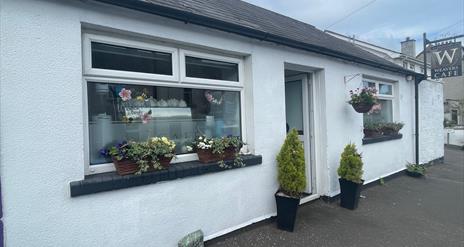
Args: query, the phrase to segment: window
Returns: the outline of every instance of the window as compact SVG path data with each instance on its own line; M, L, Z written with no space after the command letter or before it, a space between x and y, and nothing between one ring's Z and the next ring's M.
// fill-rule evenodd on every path
M420 68L420 72L423 73L424 73L424 67L421 66Z
M407 65L409 64L407 62L403 62L403 67L407 69L409 67Z
M91 43L92 59L92 68L96 68L105 69L138 72L155 74L172 75L172 53L167 53L126 47L94 42Z
M217 137L230 135L239 136L245 141L243 125L243 116L241 110L243 105L242 58L223 56L206 53L189 51L174 47L162 46L155 44L91 34L84 34L84 75L87 110L86 137L86 158L88 165L85 173L114 171L111 161L100 155L99 149L123 141L142 141L155 136L165 136L176 141L177 162L194 160L197 156L189 153L186 146L192 143L195 136L202 135Z
M213 137L229 136L241 136L240 119L240 92L234 91L151 86L89 82L87 86L88 104L90 165L112 162L99 155L99 150L108 145L127 140L138 141L143 141L155 136L166 136L176 142L176 154L188 154L186 146L191 144L195 136L202 134Z
M187 77L201 78L219 80L234 81L238 81L238 64L231 63L213 60L186 56L185 60L186 72Z
M390 83L374 81L372 80L364 80L362 84L366 87L371 87L376 89L378 93L378 102L379 104L372 109L371 112L364 114L364 122L368 121L377 123L394 122L394 85Z
M409 69L414 70L415 70L415 65L411 63L409 65Z

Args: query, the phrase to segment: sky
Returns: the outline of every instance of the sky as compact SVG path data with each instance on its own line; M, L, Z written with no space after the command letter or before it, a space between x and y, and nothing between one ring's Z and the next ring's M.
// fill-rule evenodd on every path
M464 0L244 0L251 3L313 25L322 30L331 30L345 35L354 36L358 39L398 51L400 50L400 42L407 37L413 38L417 41L415 49L419 52L422 48L422 33L427 32L427 39L432 40L460 34L464 34Z

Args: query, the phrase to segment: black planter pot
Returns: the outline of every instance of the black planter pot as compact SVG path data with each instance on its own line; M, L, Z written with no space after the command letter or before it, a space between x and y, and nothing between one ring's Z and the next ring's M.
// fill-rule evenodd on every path
M340 206L349 209L353 210L357 208L360 195L361 188L364 181L363 179L361 183L356 183L340 178L339 180L341 192L340 197Z
M275 196L277 208L277 224L279 229L291 232L293 232L294 228L297 211L300 202L300 198L290 197L286 196L281 193L277 192Z
M415 172L413 172L406 170L406 174L411 177L417 177L415 178L422 177L423 175L423 174Z

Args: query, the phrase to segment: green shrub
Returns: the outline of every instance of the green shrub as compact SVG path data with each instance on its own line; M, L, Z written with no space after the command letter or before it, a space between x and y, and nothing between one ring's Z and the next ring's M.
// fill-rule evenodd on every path
M277 157L278 167L278 181L280 185L280 190L284 193L290 196L299 197L306 187L306 174L305 167L304 150L302 142L299 140L297 131L293 128L288 134L282 147Z
M362 169L363 165L361 154L358 153L355 144L346 145L342 154L341 155L340 165L337 171L339 176L344 179L357 183L362 183L362 179L363 171Z
M409 163L406 166L406 167L409 172L418 173L424 175L426 173L426 169L425 166L417 164Z

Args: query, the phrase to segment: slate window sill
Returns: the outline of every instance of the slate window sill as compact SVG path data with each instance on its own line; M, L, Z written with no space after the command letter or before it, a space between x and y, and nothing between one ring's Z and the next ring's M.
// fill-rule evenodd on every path
M388 141L393 140L400 139L402 138L402 134L398 134L396 135L392 135L384 136L369 138L363 138L362 143L364 145L371 144L375 143Z
M127 188L151 184L163 181L174 180L180 178L197 176L204 174L224 171L229 170L218 166L218 163L203 164L198 161L190 161L192 162L187 162L172 164L169 169L137 175L120 176L115 172L104 173L86 176L84 180L74 181L70 183L70 187L71 197L75 197L90 194ZM242 156L245 167L262 164L262 157L259 155L246 155ZM226 161L227 164L232 164L234 161ZM233 170L240 167L234 167Z

